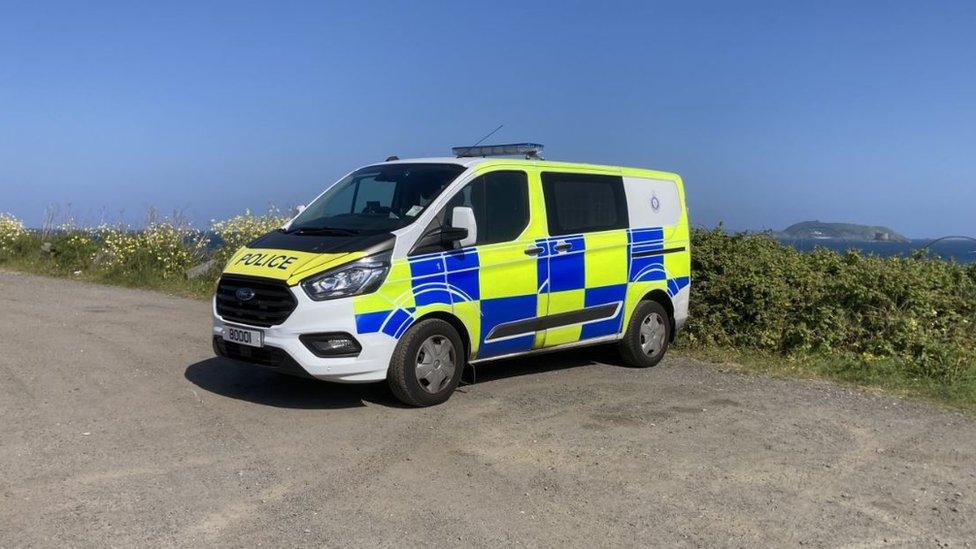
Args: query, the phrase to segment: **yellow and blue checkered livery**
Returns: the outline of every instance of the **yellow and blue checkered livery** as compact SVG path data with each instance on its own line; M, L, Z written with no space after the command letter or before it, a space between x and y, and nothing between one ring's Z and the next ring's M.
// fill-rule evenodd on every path
M470 347L469 359L483 359L590 340L611 338L622 333L637 303L656 290L672 298L691 281L687 221L684 207L673 226L650 226L572 235L546 236L546 214L538 176L546 170L569 170L594 171L591 166L530 161L517 164L529 173L531 222L516 241L408 257L394 261L385 283L374 293L353 299L358 333L383 333L396 340L417 320L434 312L451 314L463 324ZM594 321L533 330L531 320L600 307L607 314ZM645 170L619 169L610 173L672 182L683 205L683 190L678 176ZM512 161L491 161L480 166L479 174L496 169L512 169ZM525 332L497 331L498 327L517 326L524 320ZM531 243L542 249L537 256L526 256L524 249ZM569 245L569 251L556 251L556 244Z

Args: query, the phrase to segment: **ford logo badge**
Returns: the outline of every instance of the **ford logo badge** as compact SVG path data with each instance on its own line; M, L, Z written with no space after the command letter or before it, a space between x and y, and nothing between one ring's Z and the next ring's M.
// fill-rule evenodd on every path
M246 287L242 287L237 289L235 293L236 298L240 301L248 301L254 298L256 294L254 290Z

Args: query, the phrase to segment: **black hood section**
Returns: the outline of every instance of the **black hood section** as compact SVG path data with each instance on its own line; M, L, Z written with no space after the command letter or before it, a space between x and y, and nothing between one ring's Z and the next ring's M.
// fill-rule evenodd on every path
M279 230L275 230L260 237L248 244L249 248L262 248L317 253L365 252L371 254L391 250L395 241L395 236L390 233L381 233L347 236L302 234L294 233L286 233Z

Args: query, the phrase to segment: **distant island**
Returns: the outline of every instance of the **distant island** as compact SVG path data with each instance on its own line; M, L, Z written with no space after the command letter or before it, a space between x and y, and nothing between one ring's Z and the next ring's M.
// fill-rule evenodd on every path
M790 226L781 233L784 238L811 239L832 239L852 241L863 241L908 242L907 238L887 227L863 225L850 223L829 223L817 221L805 221Z

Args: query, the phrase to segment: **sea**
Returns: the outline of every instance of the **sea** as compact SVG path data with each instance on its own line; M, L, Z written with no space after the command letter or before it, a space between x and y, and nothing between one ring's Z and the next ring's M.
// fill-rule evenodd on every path
M801 251L811 251L818 247L822 247L833 251L842 252L853 250L863 254L871 254L883 257L909 256L916 250L925 249L932 239L914 239L907 242L861 241L854 241L838 239L802 239L780 238L781 243L792 246ZM955 239L936 242L927 248L932 255L947 260L953 260L960 263L976 263L976 242L971 240Z

